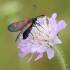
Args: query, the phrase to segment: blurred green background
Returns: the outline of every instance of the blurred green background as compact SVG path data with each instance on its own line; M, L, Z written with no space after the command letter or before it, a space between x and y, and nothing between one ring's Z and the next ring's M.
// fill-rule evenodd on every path
M70 0L0 0L0 70L61 70L61 66L58 59L55 56L53 59L49 60L47 57L46 53L45 52L43 58L39 59L38 61L34 62L34 60L37 55L35 54L32 60L28 63L27 64L28 57L29 59L30 54L26 55L24 58L20 58L18 55L19 49L17 47L19 41L15 43L15 39L18 33L19 32L14 33L16 32L9 32L7 29L8 25L12 23L13 22L25 19L25 18L29 18L34 17L34 9L33 5L35 4L37 7L36 15L40 15L43 14L47 16L51 17L52 13L55 13L56 12L58 16L57 19L58 21L62 19L65 20L66 24L67 22L67 28L61 31L59 35L59 37L62 41L63 43L60 45L59 45L64 52L66 59L67 65L68 63L67 68L70 69Z

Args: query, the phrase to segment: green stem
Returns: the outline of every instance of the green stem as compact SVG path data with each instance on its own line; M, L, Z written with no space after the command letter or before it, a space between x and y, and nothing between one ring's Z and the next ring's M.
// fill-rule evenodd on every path
M61 49L57 47L59 46L54 46L51 48L53 48L57 57L60 61L62 68L62 70L67 70L66 65L66 63L61 50Z

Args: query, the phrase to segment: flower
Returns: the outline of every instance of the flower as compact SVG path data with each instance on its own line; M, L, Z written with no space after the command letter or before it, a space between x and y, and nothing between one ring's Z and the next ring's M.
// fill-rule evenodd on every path
M62 43L60 39L59 40L58 35L59 31L60 31L65 28L66 28L66 24L64 20L61 20L57 23L56 19L57 15L56 13L53 13L51 17L51 18L45 16L42 18L37 18L37 19L36 23L37 23L41 24L39 25L36 24L36 26L37 27L33 27L30 34L29 35L27 39L23 40L22 36L22 34L20 38L21 42L18 44L18 48L22 49L21 50L19 53L20 58L21 57L24 57L26 54L31 53L33 54L31 56L28 60L28 62L31 60L34 54L34 53L38 53L38 55L35 60L35 61L43 57L43 53L46 52L49 59L52 59L54 56L54 50L52 49L53 45L57 44L61 44Z

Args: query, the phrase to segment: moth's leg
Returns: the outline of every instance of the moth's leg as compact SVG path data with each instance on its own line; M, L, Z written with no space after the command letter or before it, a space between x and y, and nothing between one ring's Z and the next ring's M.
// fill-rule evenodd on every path
M35 24L34 27L36 27L38 31L40 31L41 32Z
M35 40L33 34L30 32L33 37L34 42Z
M38 20L39 23L35 23L38 25L42 27L43 28L40 24L39 25L40 22Z
M39 23L35 23L40 26L45 30L40 24L39 25L40 22L38 20ZM41 32L36 26L35 27ZM46 33L46 35L47 35L47 34Z
M37 24L39 26L40 26L44 29L41 25L40 22L38 20L39 23L34 23ZM35 24L34 27L36 27L38 30L39 31L41 32L37 27Z
M33 37L34 40L34 37L32 33L30 32Z

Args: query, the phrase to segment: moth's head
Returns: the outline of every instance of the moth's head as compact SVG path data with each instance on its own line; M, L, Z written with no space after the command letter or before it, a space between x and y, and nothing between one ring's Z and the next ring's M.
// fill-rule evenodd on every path
M31 19L32 23L35 23L37 19L38 18L33 18Z

